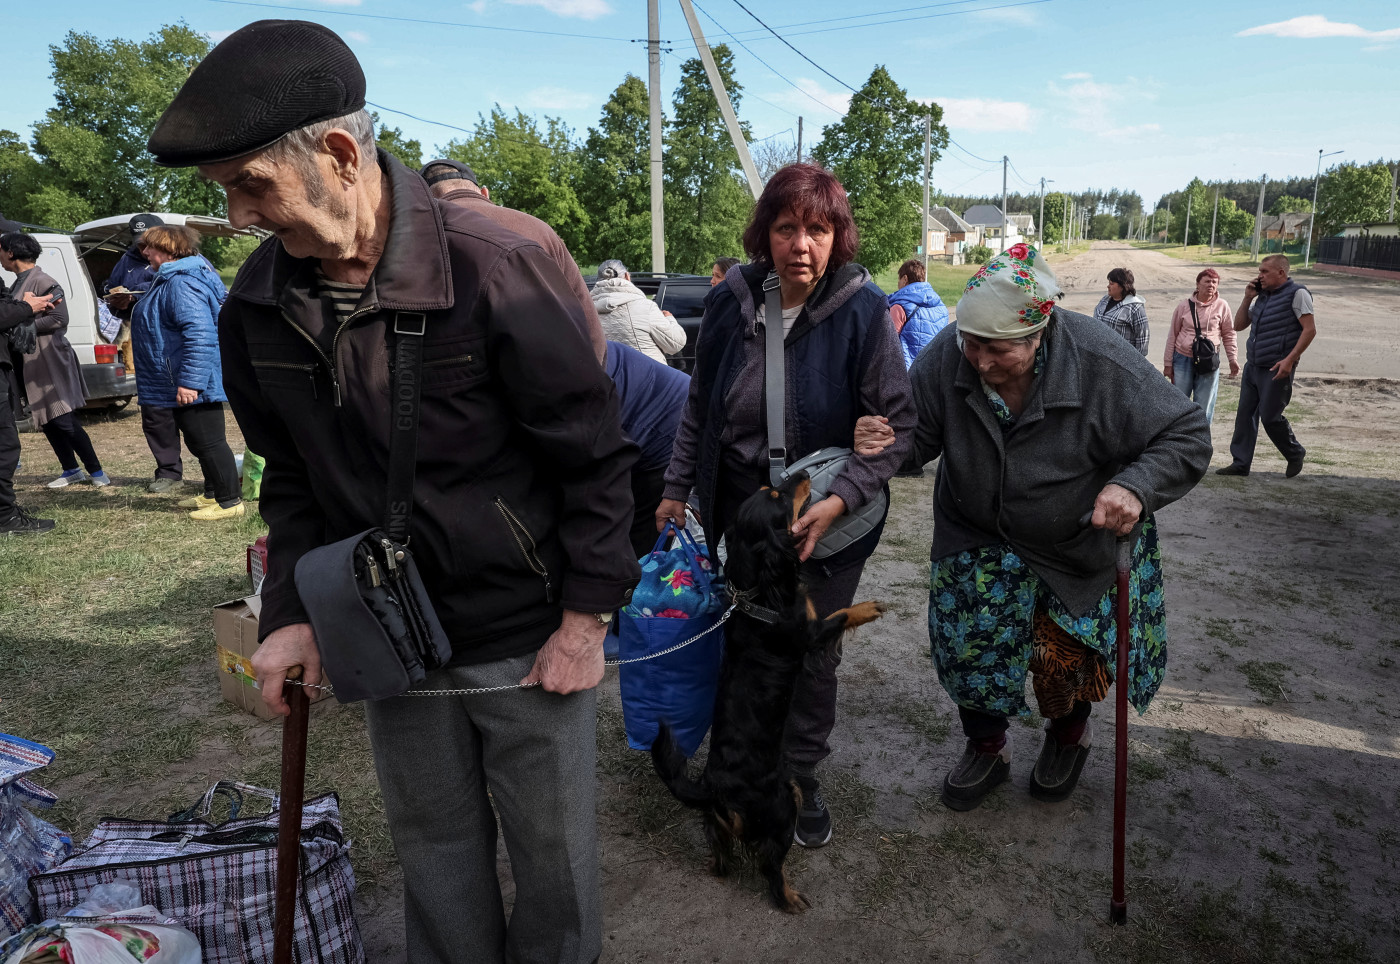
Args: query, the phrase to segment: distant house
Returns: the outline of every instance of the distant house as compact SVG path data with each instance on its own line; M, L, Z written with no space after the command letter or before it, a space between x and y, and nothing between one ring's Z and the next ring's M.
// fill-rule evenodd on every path
M1004 220L1001 209L996 205L985 204L971 206L962 215L963 220L970 224L979 226L983 229L984 243L994 251L998 252L1023 240L1014 215ZM1002 238L1003 224L1005 224L1006 236Z
M938 221L945 229L944 257L951 264L962 264L965 260L966 248L985 243L982 226L970 224L950 209L942 205L930 207L931 218Z
M1339 233L1339 237L1400 237L1400 223L1394 222L1364 222L1344 225Z
M1029 214L1024 214L1015 213L1008 215L1009 220L1015 224L1022 237L1030 237L1037 236L1035 221L1033 216Z
M1287 242L1303 241L1307 234L1310 214L1305 212L1296 212L1279 215L1265 215L1259 222L1260 239Z

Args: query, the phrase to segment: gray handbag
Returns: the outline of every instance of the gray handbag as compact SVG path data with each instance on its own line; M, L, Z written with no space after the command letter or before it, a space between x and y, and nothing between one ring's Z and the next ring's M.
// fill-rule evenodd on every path
M799 471L806 471L811 481L811 504L817 503L828 496L831 483L839 476L854 453L851 448L828 447L817 450L788 466L785 442L785 404L784 329L782 321L780 282L776 272L771 272L762 284L765 295L765 388L770 485L777 487ZM846 548L875 529L885 517L888 507L888 497L883 488L877 495L855 511L849 509L831 524L813 550L812 559L826 558Z
M381 699L400 695L424 681L427 672L447 664L452 651L408 547L415 470L425 314L398 312L394 320L395 350L385 525L307 552L295 565L295 585L313 628L324 671L339 702Z

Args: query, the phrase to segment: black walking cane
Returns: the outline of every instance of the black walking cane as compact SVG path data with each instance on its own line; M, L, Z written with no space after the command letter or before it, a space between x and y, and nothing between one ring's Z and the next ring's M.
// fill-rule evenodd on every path
M295 910L300 872L300 834L304 794L309 702L305 689L299 682L303 673L302 666L295 666L288 671L283 693L291 714L284 719L282 747L274 920L273 964L292 964Z
M1116 619L1117 672L1115 681L1116 697L1116 740L1113 836L1113 886L1109 918L1113 924L1125 925L1127 917L1125 886L1125 859L1128 727L1129 653L1129 578L1132 555L1131 537L1120 537L1117 542L1116 575L1117 584Z

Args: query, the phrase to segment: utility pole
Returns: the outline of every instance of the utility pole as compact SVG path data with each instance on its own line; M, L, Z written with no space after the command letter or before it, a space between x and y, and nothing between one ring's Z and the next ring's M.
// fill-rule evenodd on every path
M930 258L930 191L931 169L931 115L926 113L924 127L924 167L923 190L923 228L922 243L924 266L926 276Z
M798 120L797 143L797 163L801 163L803 154L803 117L799 115Z
M1213 254L1214 243L1218 211L1219 191L1218 186L1215 193L1210 240L1210 254Z
M1191 203L1192 197L1188 186L1187 199L1187 205L1185 223L1183 234L1183 250L1189 245L1189 226L1191 211Z
M1045 234L1044 207L1045 187L1047 182L1047 178L1041 177L1040 182L1041 189L1040 193L1039 218L1037 222L1040 247L1044 248L1046 241Z
M680 4L726 125L754 199L759 199L763 185L753 161L727 92L709 46L705 39L690 0L680 0Z
M1323 149L1319 149L1318 155L1317 171L1315 175L1314 190L1312 205L1312 209L1310 213L1308 234L1305 244L1305 256L1304 269L1309 266L1310 251L1317 205L1318 190L1320 179L1320 167L1323 157L1343 153L1343 151L1336 151L1324 154Z
M1262 218L1264 214L1265 190L1267 183L1267 174L1261 177L1261 184L1256 216L1255 227L1251 251L1251 262L1258 262L1262 222Z
M1394 166L1392 192L1387 220L1391 222L1395 221L1395 210L1397 190L1397 186L1400 186L1400 163Z
M1007 212L1007 170L1009 162L1009 158L1004 155L1003 160L1003 186L1001 211L1002 215L1001 236L1001 251L1004 253L1006 249L1006 241L1008 217Z
M650 152L650 187L652 272L666 273L665 255L663 188L663 135L660 93L660 49L658 0L648 0L649 122Z
M1066 252L1068 252L1068 236L1070 221L1070 200L1068 192L1064 193L1064 212L1062 227L1062 241L1066 246Z

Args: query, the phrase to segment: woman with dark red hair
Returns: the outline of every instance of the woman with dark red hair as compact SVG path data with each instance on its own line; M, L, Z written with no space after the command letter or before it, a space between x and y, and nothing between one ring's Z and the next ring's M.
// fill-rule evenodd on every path
M1207 421L1212 420L1219 385L1220 369L1207 373L1197 373L1192 366L1192 347L1198 333L1212 342L1218 351L1223 348L1229 363L1229 378L1237 377L1240 371L1232 312L1227 302L1218 296L1219 274L1212 268L1205 268L1196 276L1196 291L1175 308L1164 358L1164 373L1188 398L1192 398L1205 410Z
M820 538L837 519L878 499L910 450L916 418L907 373L884 293L871 283L869 271L853 261L858 237L844 188L829 172L812 164L791 164L776 172L759 199L742 241L752 263L732 266L707 297L687 404L676 438L656 521L684 523L685 502L694 488L710 546L718 543L739 504L769 481L768 436L765 413L765 325L782 323L785 388L785 443L789 464L822 447L851 447L859 419L884 415L894 436L893 444L860 446L831 485L827 497L811 505L792 528L801 541L804 581L820 617L851 604L866 560L878 544L884 521L848 546L820 559L811 556ZM821 797L814 769L830 752L827 740L835 721L837 656L805 669L793 699L783 751L804 795L794 839L803 846L821 846L831 839L831 817ZM764 281L775 274L780 288L782 319L766 317Z

